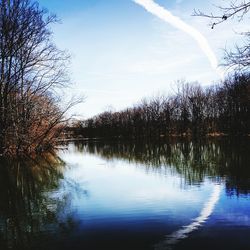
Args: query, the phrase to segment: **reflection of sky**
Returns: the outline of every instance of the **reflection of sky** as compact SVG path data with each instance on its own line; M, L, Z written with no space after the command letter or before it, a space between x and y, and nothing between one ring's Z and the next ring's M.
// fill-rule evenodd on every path
M171 174L169 171L164 171L164 177L158 173L146 170L140 165L136 165L117 160L109 162L92 155L88 155L76 153L72 155L65 153L62 157L65 161L70 163L71 166L65 174L66 179L72 180L81 185L83 189L89 190L87 198L73 194L73 199L72 204L76 209L79 216L88 217L84 219L95 220L108 218L133 220L134 219L143 219L152 218L178 224L184 221L189 222L193 217L197 217L201 208L213 189L213 185L207 181L202 188L195 186L186 189L181 188L183 179L180 176Z
M216 205L220 197L221 188L219 185L215 185L212 194L208 200L204 205L198 217L197 217L188 225L186 225L182 227L176 231L165 237L167 238L156 245L155 249L159 250L163 250L167 248L166 247L166 245L169 249L171 245L175 245L181 240L188 238L189 235L193 232L200 228L209 218L213 212Z
M230 198L230 197L224 195L220 198L220 202L218 205L217 210L214 215L215 219L228 225L233 226L240 226L245 226L250 228L250 196L240 198L240 197L236 198L235 196ZM230 204L230 206L228 205L226 204Z
M136 235L139 232L158 236L152 240L152 245L161 246L170 245L165 239L170 239L171 244L180 244L185 237L185 242L192 239L192 236L211 237L218 241L217 237L225 239L235 232L235 228L244 235L249 231L250 219L249 196L245 197L227 196L225 190L224 183L216 184L208 177L199 185L183 185L183 177L166 166L157 171L148 168L142 164L137 164L117 159L106 160L94 154L76 152L71 144L69 151L61 152L60 156L66 163L67 167L64 174L65 178L60 189L56 194L62 196L66 193L70 194L72 200L68 209L73 215L74 220L78 221L80 232L99 234L107 233L108 235L126 231ZM231 241L236 244L234 238L226 241L230 249L234 249L234 245L230 248ZM249 243L241 243L246 245Z

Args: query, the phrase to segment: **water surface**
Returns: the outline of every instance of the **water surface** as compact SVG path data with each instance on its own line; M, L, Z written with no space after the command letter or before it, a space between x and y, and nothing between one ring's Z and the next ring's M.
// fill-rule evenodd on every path
M250 249L250 144L248 140L232 141L228 139L205 142L186 142L176 141L156 143L140 142L109 142L71 143L54 155L23 161L1 161L0 168L0 249L85 249L89 250L102 249L233 249Z

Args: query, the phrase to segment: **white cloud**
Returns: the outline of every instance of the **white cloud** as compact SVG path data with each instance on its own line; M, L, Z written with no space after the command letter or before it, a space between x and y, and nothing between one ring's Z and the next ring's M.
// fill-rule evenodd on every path
M221 71L218 68L218 61L215 54L211 48L206 38L197 30L183 21L178 17L174 16L171 12L165 9L161 6L156 3L152 0L132 0L136 3L142 6L149 12L153 14L161 19L166 22L169 23L178 29L186 33L196 40L201 49L205 54L210 62L211 66L215 69L217 73L221 76L223 75Z

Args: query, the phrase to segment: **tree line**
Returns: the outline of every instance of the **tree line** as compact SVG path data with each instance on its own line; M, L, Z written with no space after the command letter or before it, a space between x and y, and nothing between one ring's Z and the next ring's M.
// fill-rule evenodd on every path
M227 78L223 83L206 88L196 83L179 82L176 93L171 96L160 96L142 100L141 102L134 106L120 111L106 111L92 118L77 122L74 126L74 130L75 134L90 138L99 137L112 137L139 138L143 137L158 138L164 136L190 136L197 137L209 135L223 134L230 135L246 135L250 134L250 74L244 73L236 73Z

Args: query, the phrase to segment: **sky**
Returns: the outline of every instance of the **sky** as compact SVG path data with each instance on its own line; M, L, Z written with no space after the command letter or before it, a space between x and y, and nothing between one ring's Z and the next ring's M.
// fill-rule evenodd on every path
M38 0L41 6L56 14L61 21L60 24L53 25L53 38L58 48L67 50L71 55L70 75L73 83L64 93L65 101L73 95L80 95L85 97L84 102L73 108L70 112L81 119L89 118L106 110L119 110L136 104L143 98L162 94L169 95L173 94L178 80L197 81L206 86L220 81L222 70L215 67L215 61L222 62L224 48L232 48L235 43L239 43L241 38L236 32L245 31L247 26L245 22L234 21L221 24L212 30L209 26L209 19L191 16L194 9L199 9L209 13L217 11L214 5L220 5L226 2L222 0L201 1L197 0L154 0L158 7L160 6L182 21L178 27L175 18L171 24L170 15L162 18L151 12L139 3L146 0L142 0ZM196 34L192 33L194 29Z

